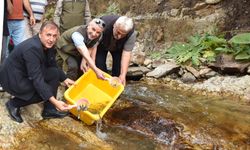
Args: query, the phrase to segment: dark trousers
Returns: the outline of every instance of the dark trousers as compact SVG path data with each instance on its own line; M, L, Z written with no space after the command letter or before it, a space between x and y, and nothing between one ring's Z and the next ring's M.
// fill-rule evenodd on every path
M62 75L63 73L60 69L52 67L50 68L48 68L44 77L45 81L49 86L49 87L52 91L54 96L56 97L57 93L57 90L60 83L60 79L62 79ZM32 97L31 99L27 100L23 100L17 97L12 98L10 101L11 105L15 107L23 107L31 104L38 103L42 101L46 101L44 103L44 109L55 109L55 106L48 100L42 100L42 99L38 93L35 93Z
M67 77L73 80L77 80L83 73L80 69L81 61L82 57L74 56L69 56L66 63L67 63L68 66L67 71Z
M120 74L121 63L122 51L113 51L115 52L110 52L112 57L112 76L119 76ZM99 48L97 49L96 60L96 66L103 71L108 72L106 62L108 51L104 49Z

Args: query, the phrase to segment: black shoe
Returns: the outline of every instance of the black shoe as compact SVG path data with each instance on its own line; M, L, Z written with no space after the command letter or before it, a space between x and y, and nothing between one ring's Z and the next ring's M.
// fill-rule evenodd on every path
M68 113L70 112L64 112L58 111L54 109L50 110L43 110L42 115L43 119L58 118L62 118L70 114Z
M7 103L5 104L11 118L13 120L17 122L22 123L23 121L23 120L20 114L20 108L19 107L15 107L10 104L10 101L7 101L9 102L5 102Z

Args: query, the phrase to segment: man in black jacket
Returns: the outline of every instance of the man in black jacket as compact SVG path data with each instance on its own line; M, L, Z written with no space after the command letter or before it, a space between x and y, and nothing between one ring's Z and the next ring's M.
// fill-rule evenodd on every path
M62 111L66 111L72 108L71 106L63 102L56 99L57 89L60 83L60 82L64 82L68 87L75 82L67 78L63 71L58 69L56 63L55 59L55 55L56 51L53 47L57 39L59 34L59 30L56 24L49 21L44 23L41 27L39 34L19 44L5 61L0 71L0 83L4 89L4 90L14 96L14 98L10 99L6 104L7 109L12 119L20 123L24 121L23 120L20 114L20 108L31 104L40 102L44 100L44 109L42 114L43 118L57 118L66 116L67 112L59 112Z
M95 57L96 66L106 72L107 72L106 59L108 51L111 53L113 61L112 66L112 76L118 76L124 86L126 83L126 76L131 56L131 52L135 46L136 36L132 19L126 16L108 15L100 18L106 23L106 25L105 30L103 34L103 37L99 44L97 48L96 59Z

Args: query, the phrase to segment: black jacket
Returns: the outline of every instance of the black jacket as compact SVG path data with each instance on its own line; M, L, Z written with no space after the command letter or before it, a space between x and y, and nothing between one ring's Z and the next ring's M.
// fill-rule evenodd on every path
M57 67L55 59L55 55L56 51L53 48L45 50L44 49L41 42L39 37L37 35L17 45L13 51L5 61L3 65L0 70L0 83L5 90L14 96L20 98L24 100L28 100L36 93L40 95L43 100L48 100L51 96L55 96L52 94L52 90L49 85L45 82L44 78L47 68L52 67ZM62 81L66 79L65 73L60 80Z

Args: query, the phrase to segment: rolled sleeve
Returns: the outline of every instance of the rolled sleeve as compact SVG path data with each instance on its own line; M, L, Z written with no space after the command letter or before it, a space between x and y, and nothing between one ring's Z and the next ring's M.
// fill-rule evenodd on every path
M72 35L72 37L71 37L73 41L75 46L77 47L81 47L85 45L84 41L84 37L78 32L74 32Z

